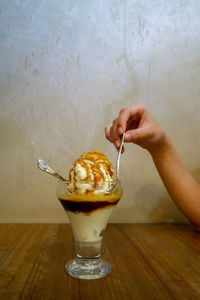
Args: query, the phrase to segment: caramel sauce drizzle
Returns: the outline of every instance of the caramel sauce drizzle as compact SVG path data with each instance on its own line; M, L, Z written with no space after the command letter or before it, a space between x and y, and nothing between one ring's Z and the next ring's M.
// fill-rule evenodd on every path
M101 152L96 150L96 151L91 152L87 152L81 155L79 159L77 159L74 163L74 168L71 169L69 173L68 180L72 181L70 180L76 181L76 175L75 171L72 179L72 171L76 169L75 168L76 164L79 164L85 169L86 173L86 177L83 181L104 181L105 179L105 175L101 168L102 164L106 174L109 174L111 178L114 172L114 171L111 163L105 155ZM93 179L91 175L95 176L94 177Z

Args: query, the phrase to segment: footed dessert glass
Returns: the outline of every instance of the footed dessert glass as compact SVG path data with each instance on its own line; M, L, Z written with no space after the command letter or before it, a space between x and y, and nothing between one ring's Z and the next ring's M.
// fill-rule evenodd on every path
M95 279L104 277L112 271L111 265L101 258L101 249L103 234L113 209L121 198L122 192L121 186L119 181L115 181L103 182L104 181L95 182L81 181L78 185L76 192L71 193L70 190L74 190L74 183L69 181L59 181L57 189L57 197L65 210L69 219L72 229L76 246L77 257L69 261L65 266L66 272L73 277L83 279Z

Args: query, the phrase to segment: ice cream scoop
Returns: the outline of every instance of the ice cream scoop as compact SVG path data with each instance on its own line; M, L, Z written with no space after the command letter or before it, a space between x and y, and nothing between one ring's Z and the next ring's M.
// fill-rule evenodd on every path
M113 177L114 170L111 163L106 156L101 152L95 149L95 151L83 153L73 164L73 166L69 172L68 181L70 181L69 190L72 193L82 194L86 194L106 192L109 186L109 183L113 181L112 175ZM99 188L90 184L87 185L87 181L96 183L100 182L106 184L101 184Z

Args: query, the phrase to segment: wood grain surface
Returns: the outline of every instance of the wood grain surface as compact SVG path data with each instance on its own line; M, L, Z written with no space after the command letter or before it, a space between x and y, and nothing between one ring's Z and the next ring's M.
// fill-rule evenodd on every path
M78 280L66 275L64 268L65 263L76 255L72 232L69 224L0 224L0 299L33 299L37 300L44 299L98 299L161 299L200 299L200 234L195 232L190 225L166 224L109 224L104 235L102 256L112 264L112 273L105 278L94 280Z

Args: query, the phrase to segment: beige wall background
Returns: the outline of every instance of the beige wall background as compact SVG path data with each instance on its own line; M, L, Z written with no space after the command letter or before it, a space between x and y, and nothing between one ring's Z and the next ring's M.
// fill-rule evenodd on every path
M52 1L44 0L17 0L13 1L1 0L0 5L0 166L1 170L0 185L0 222L66 222L67 218L55 195L57 180L37 169L37 159L42 158L61 174L66 175L73 162L82 152L99 148L115 163L117 153L104 137L104 127L112 121L122 107L142 101L161 125L171 137L184 163L196 178L200 181L200 13L200 2L193 0L154 1L104 0L95 1L69 0ZM123 197L112 215L111 222L185 222L186 220L174 205L162 184L149 154L144 150L129 144L121 161L121 177L124 193Z

